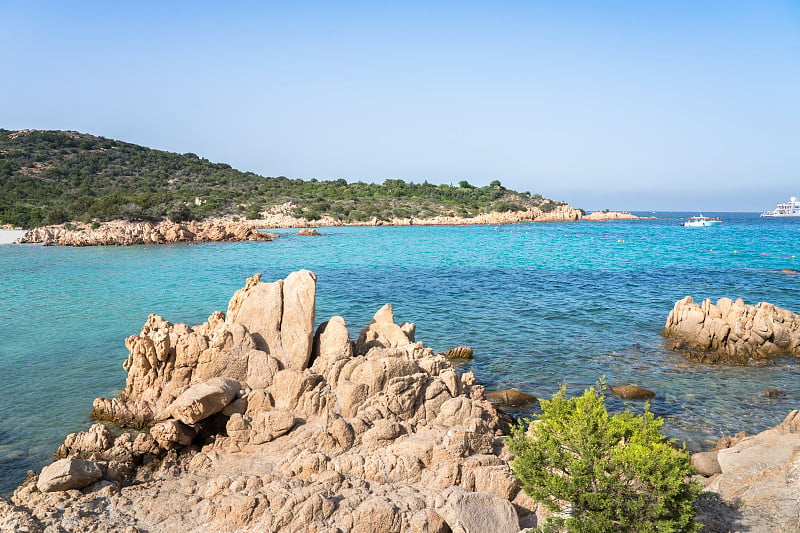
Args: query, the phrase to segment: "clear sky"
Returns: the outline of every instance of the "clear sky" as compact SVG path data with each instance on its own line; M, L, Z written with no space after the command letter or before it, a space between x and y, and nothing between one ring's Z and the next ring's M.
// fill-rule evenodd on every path
M0 0L0 128L71 129L176 152L189 152L266 176L377 181L395 177L417 182L486 184L496 178L509 187L567 201L583 209L761 211L800 193L800 1L594 1L258 2L125 2Z

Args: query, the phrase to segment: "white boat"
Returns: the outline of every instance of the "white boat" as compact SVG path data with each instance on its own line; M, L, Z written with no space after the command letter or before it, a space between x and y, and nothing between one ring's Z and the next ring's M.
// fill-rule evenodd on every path
M716 225L722 222L722 218L715 218L707 217L701 214L698 216L689 217L685 222L681 223L682 226L689 227L706 227Z
M789 202L779 203L774 210L762 213L761 217L800 217L800 201L798 201L796 197L791 197Z

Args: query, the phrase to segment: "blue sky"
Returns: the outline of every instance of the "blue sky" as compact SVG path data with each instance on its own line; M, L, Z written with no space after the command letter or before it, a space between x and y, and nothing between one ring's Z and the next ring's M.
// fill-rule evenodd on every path
M0 0L0 57L4 72L0 86L0 128L71 129L176 152L190 152L267 176L377 181L395 177L418 182L485 184L499 178L506 186L566 201L584 209L761 211L800 193L800 1L650 2L302 2L53 2Z

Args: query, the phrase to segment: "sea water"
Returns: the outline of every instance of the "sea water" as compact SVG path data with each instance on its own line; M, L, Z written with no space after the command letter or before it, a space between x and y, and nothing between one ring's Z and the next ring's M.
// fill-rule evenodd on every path
M721 214L724 223L710 228L684 228L673 218L690 214L656 214L666 220L447 227L321 227L319 237L302 237L287 229L273 242L80 248L0 245L0 494L7 494L24 479L25 471L42 467L67 434L87 428L93 398L115 396L124 386L125 337L137 334L151 312L192 326L204 322L214 310L225 310L232 293L257 271L268 282L304 267L317 273L317 324L334 315L344 316L353 339L384 303L392 303L397 321L415 322L418 339L438 352L461 344L473 347L475 359L458 367L471 372L489 389L513 388L547 398L564 385L575 394L604 377L609 384L635 384L657 392L650 408L665 420L664 431L697 451L722 436L740 431L757 432L779 423L791 409L800 408L800 359L778 358L773 366L746 368L697 364L663 348L660 333L675 301L691 294L695 299L742 298L748 303L767 301L800 313L800 275L781 270L800 270L800 219L762 219L753 214ZM641 410L642 404L609 398L609 408ZM765 397L766 388L786 391L777 398Z

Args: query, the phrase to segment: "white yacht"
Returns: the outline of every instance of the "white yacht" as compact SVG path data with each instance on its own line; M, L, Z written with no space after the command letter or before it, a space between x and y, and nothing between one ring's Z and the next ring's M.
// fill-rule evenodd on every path
M682 226L689 227L706 227L715 225L721 223L722 219L720 218L715 218L707 217L701 214L698 216L693 216L688 218L685 222L681 223Z
M789 202L779 203L774 210L762 213L761 217L800 217L800 203L795 196L791 197Z

